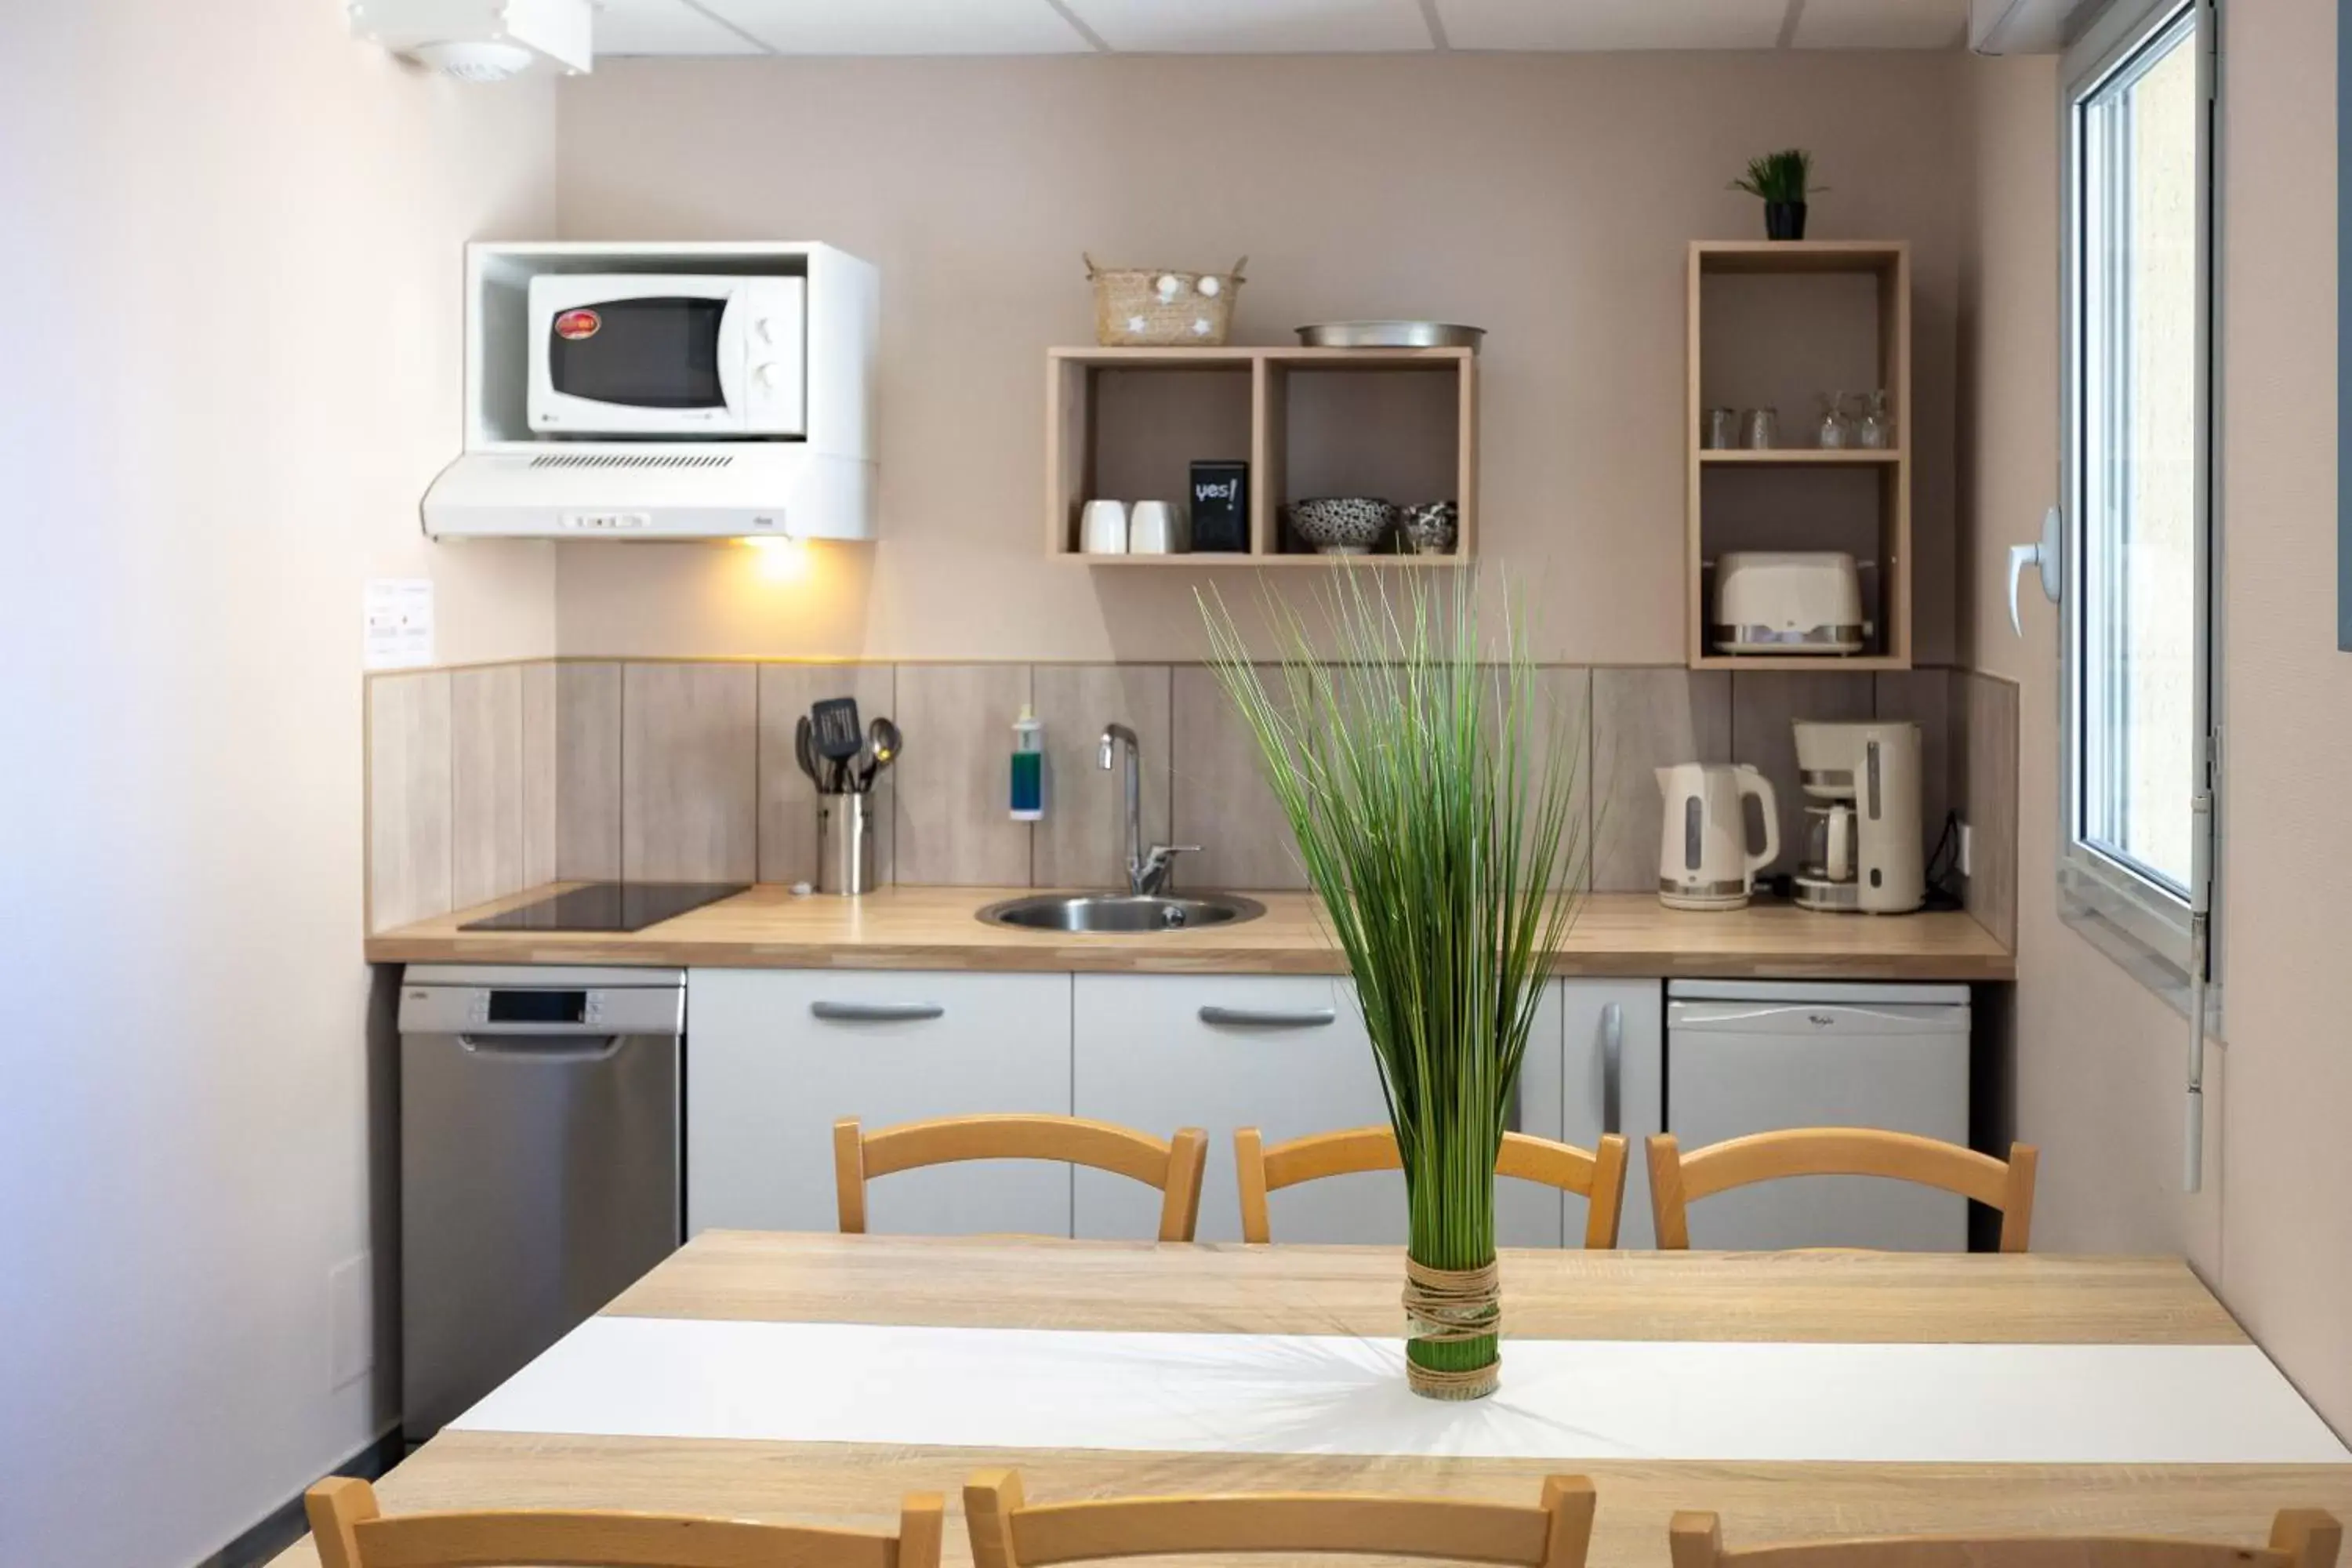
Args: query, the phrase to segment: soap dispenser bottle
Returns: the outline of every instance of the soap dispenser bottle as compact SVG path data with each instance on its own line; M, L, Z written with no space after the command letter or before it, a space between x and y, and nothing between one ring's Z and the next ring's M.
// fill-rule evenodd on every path
M1031 705L1024 702L1013 725L1013 743L1011 757L1010 816L1015 821L1033 822L1044 819L1043 728Z

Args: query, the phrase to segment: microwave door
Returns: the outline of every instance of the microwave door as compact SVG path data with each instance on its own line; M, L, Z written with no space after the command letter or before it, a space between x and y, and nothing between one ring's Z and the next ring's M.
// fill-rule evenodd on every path
M534 384L533 426L541 429L602 434L725 434L740 427L740 395L725 384L732 373L724 363L728 295L693 292L614 293L549 309L541 317L540 351L545 354L544 378Z
M551 382L557 394L613 408L670 411L706 423L723 416L728 406L719 366L726 300L677 296L648 296L612 300L557 315L550 323Z

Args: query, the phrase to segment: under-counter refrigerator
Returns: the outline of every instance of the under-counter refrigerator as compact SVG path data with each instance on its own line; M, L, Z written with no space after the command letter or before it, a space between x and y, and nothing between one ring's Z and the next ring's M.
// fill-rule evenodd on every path
M1969 992L1965 985L1676 981L1666 988L1666 1124L1685 1151L1751 1133L1797 1127L1865 1127L1914 1133L1967 1146L1969 1129ZM1833 1247L1962 1252L1969 1244L1966 1198L1873 1176L1805 1176L1737 1189L1692 1203L1688 1211L1691 1245L1701 1249L1769 1249Z

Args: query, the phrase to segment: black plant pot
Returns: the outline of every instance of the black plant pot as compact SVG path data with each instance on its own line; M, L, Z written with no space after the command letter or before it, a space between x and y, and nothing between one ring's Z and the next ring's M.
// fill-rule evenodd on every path
M1775 241L1797 241L1804 238L1808 205L1802 202L1791 203L1767 203L1765 209L1768 239Z

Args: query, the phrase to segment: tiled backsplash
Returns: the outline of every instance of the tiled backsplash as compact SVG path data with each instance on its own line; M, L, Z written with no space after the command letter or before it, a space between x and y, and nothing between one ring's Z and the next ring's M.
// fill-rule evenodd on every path
M1303 888L1304 878L1247 735L1211 668L1196 665L844 664L565 660L381 675L370 679L371 926L382 930L555 879L806 880L814 877L814 790L793 761L793 723L818 697L854 695L865 715L891 713L906 734L906 752L877 789L878 871L883 881L981 886L1108 886L1123 875L1123 776L1098 769L1097 741L1107 722L1123 721L1140 738L1146 837L1202 846L1178 871L1181 883L1247 889ZM1678 761L1751 761L1770 777L1780 800L1784 868L1803 841L1790 719L1909 718L1924 729L1923 816L1932 844L1949 808L1960 809L1976 829L1971 908L2005 941L2014 929L2016 689L1970 671L1692 672L1679 668L1551 666L1539 671L1547 700L1566 731L1545 742L1574 749L1591 835L1590 883L1601 891L1652 890L1662 809L1652 769ZM1004 805L1012 721L1025 702L1045 724L1048 813L1035 826L1010 820Z

